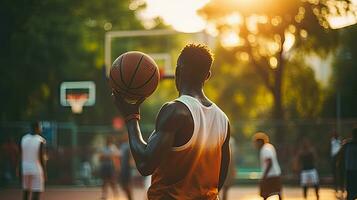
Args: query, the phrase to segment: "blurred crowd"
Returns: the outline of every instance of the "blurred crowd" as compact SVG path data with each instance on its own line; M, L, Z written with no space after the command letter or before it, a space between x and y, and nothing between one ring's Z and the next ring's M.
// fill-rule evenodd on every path
M82 150L79 157L76 173L74 183L78 185L91 186L96 186L101 185L102 189L101 198L106 199L110 189L114 196L118 196L118 186L120 186L129 200L132 199L132 187L140 185L147 188L150 182L150 178L141 178L137 173L128 142L128 135L124 133L116 136L112 135L106 136L101 145L96 147L95 150L89 149ZM331 161L330 185L336 190L336 197L342 199L346 197L346 190L352 195L356 195L357 165L356 157L357 153L357 128L353 130L350 138L341 138L336 131L332 131L330 141L330 163ZM316 149L320 147L315 145L315 142L304 137L298 145L299 147L291 158L293 165L293 171L298 174L304 197L307 197L307 192L309 187L313 187L318 199L320 183L318 168L316 164L318 160L323 158L323 155L318 155ZM0 166L0 182L2 186L18 186L21 175L21 148L19 144L13 137L9 136L1 143ZM58 149L48 148L46 157L56 160L56 166L47 165L48 171L55 171L61 168L63 172L56 173L58 177L50 177L53 179L61 179L65 182L70 180L71 163L73 154L65 149L59 148ZM221 199L225 200L230 187L234 184L238 174L235 159L237 152L237 144L232 136L230 144L232 151L232 160L226 183L222 189ZM267 153L262 150L264 143L269 143L269 140L265 141L265 137L257 137L263 140L263 144L259 147L261 159ZM61 174L67 174L67 178ZM239 156L243 156L241 151ZM265 160L260 160L261 164ZM280 177L280 168L278 171ZM264 174L264 167L262 171Z

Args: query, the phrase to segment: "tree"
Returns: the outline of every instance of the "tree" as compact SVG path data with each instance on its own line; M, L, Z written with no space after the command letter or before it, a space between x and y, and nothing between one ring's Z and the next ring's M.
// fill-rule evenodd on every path
M333 70L328 93L324 106L322 116L328 118L337 118L337 113L336 104L339 103L341 110L340 117L347 119L352 119L357 117L357 109L355 105L357 101L357 76L356 78L357 70L357 48L356 43L357 25L345 29L340 32L340 40L341 42L339 47L335 58L333 62ZM339 96L340 102L337 101L337 96Z
M265 86L273 96L273 110L272 115L273 119L281 120L285 118L283 103L283 95L282 90L286 69L286 65L293 52L291 49L294 44L294 51L303 50L306 52L313 51L321 54L325 54L335 47L337 43L337 33L329 27L328 19L329 15L343 15L347 13L354 13L351 1L340 1L336 0L332 1L308 0L276 0L262 1L258 0L254 1L213 0L204 7L200 12L207 20L209 24L209 30L214 30L211 32L218 32L222 42L221 43L231 49L238 54L238 58L247 62L252 65L261 78ZM283 132L278 130L279 137L282 141Z
M0 17L2 28L0 35L0 41L2 45L0 49L0 97L0 116L2 120L22 120L34 118L65 119L69 116L63 113L59 105L58 89L60 82L67 80L96 80L98 88L97 102L104 106L94 109L91 118L103 119L111 117L108 112L114 110L106 104L110 99L103 76L102 69L104 64L103 53L104 37L105 31L113 29L122 30L142 28L140 21L136 19L134 12L128 9L129 5L129 0L122 1L110 0L97 1L45 0L18 1L4 0L0 8Z

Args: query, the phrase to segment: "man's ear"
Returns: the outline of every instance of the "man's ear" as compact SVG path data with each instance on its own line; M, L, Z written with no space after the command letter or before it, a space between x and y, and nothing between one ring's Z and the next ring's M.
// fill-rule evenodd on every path
M211 76L211 70L210 70L207 75L205 79L205 81L209 80Z

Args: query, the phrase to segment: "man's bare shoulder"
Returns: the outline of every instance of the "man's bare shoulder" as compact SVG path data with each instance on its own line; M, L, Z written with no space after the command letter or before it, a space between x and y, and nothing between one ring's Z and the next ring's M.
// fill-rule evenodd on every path
M172 101L163 105L161 109L160 110L160 114L168 115L172 115L179 118L184 117L190 116L191 114L187 106L183 103L179 101Z

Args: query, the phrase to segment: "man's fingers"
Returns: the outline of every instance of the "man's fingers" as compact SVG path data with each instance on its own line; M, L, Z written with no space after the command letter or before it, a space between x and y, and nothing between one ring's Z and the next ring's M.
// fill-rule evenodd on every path
M124 100L121 94L117 91L113 90L112 92L112 96L113 96L115 101L121 102L125 101Z
M136 104L139 105L143 103L146 99L146 97L141 97L143 98L140 98Z

